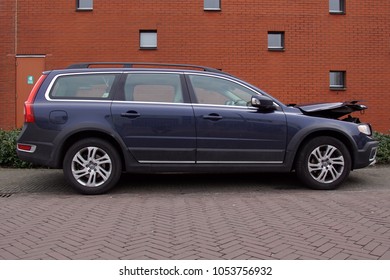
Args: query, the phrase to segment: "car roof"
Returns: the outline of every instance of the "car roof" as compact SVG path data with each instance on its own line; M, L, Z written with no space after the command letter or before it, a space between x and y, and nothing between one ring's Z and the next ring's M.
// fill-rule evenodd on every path
M46 74L50 73L57 74L87 73L96 72L113 72L117 73L122 72L134 72L132 71L152 72L156 71L161 72L178 72L199 73L203 73L216 74L221 76L225 76L233 78L238 78L230 74L219 69L204 66L188 64L179 64L161 63L139 62L85 62L81 63L73 64L64 69L57 69L49 71L45 71Z
M85 62L81 63L73 64L66 67L69 69L76 69L89 68L92 66L121 66L124 68L134 68L134 66L145 66L141 68L149 69L158 67L159 68L163 67L164 69L169 68L192 69L196 69L204 71L211 72L222 73L227 74L220 70L215 68L205 66L189 64L180 64L164 63L142 62ZM106 68L108 67L103 67Z

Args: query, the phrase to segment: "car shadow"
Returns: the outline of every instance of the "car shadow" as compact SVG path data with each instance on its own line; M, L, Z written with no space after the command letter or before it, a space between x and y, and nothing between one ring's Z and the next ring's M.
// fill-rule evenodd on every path
M183 194L203 192L208 193L233 192L243 192L266 191L307 189L301 182L299 182L294 173L265 173L255 174L251 173L245 174L241 173L239 174L123 174L117 186L109 192L112 194L125 193L162 193Z
M217 193L226 193L230 192L239 193L266 192L312 191L300 182L294 173L240 173L238 174L122 174L121 178L115 187L106 194L108 195L127 194L146 194L150 193L169 194L181 194L202 193L206 194ZM37 170L28 170L24 176L17 176L2 186L0 193L5 194L30 193L70 195L79 195L66 181L61 170L49 170L39 169ZM361 174L353 172L337 191L341 190L346 191L355 191L364 190L368 180L365 173Z

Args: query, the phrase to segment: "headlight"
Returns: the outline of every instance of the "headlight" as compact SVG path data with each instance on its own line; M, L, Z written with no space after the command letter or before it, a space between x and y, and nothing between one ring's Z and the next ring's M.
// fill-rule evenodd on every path
M367 135L371 135L372 134L370 125L366 124L359 124L358 126L358 130L362 133Z

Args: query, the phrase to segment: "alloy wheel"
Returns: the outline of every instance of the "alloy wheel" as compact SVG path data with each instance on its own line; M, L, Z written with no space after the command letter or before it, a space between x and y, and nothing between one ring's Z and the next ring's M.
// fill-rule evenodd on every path
M331 183L337 181L343 173L345 165L343 153L333 145L323 145L314 149L310 154L308 160L308 170L313 179L320 183Z
M82 185L86 187L97 187L103 184L107 181L110 176L112 172L112 163L111 159L107 153L102 149L98 147L86 147L79 150L74 156L72 160L71 166L71 170L72 174L77 182Z

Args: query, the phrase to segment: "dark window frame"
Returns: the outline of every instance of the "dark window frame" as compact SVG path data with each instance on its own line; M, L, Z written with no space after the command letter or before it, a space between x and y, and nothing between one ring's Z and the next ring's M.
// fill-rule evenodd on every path
M76 0L76 11L93 11L93 0L88 0L91 2L91 6L89 7L80 7L80 2L84 0Z
M142 50L156 50L158 46L158 39L157 34L158 34L157 30L139 30L139 49ZM144 33L151 33L156 35L156 45L154 46L142 46L142 34L146 34Z
M345 0L335 0L339 2L340 9L338 10L333 10L330 8L331 2L332 1L336 1L334 0L329 0L329 12L330 14L339 15L345 15L346 13L346 7Z
M285 49L285 32L283 31L268 31L267 35L268 43L267 41L268 47L268 51L284 51ZM269 35L279 35L281 36L280 40L281 38L280 46L270 46L270 42Z
M334 90L337 91L342 90L346 90L346 71L344 70L330 70L329 73L329 86L330 90ZM332 73L336 74L340 74L342 75L341 77L342 84L340 84L332 83L332 76L331 78ZM338 80L341 78L337 78L335 78Z
M204 11L221 11L222 7L221 9L221 0L218 0L219 3L218 4L219 7L217 8L207 8L206 5L206 1L208 0L204 0L204 6L203 4Z

